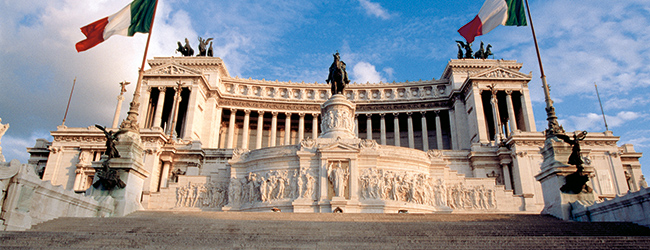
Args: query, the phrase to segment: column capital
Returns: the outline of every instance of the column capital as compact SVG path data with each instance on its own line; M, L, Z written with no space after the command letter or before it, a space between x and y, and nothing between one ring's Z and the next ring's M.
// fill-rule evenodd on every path
M246 115L249 115L251 112L251 110L249 109L245 109L244 111Z
M284 112L284 114L288 117L290 117L292 113L290 112Z
M150 93L152 91L153 87L147 87L146 90L146 92Z
M440 110L434 110L434 114L437 116L439 116L440 112Z
M303 112L301 112L297 114L301 117L301 118L305 116L305 113Z
M513 90L507 89L509 90L505 90L506 95L510 96L512 94Z
M271 113L274 117L278 115L278 112L276 111L272 111Z
M319 113L312 113L313 118L317 118L319 115Z
M366 114L365 114L367 119L370 120L372 118L372 114L370 113Z
M400 113L395 112L393 113L392 113L396 120L397 118L398 117Z
M385 113L381 113L379 114L382 119L385 117Z
M260 115L264 115L265 112L266 111L260 110L257 111L258 115L262 116Z
M409 117L414 113L412 111L407 111L406 113Z
M230 108L231 113L232 112L236 112L238 110L235 108Z
M427 112L428 111L420 111L418 112L424 116Z
M158 86L160 87L157 87L159 91L159 92L163 93L167 91L166 90L167 88L162 86Z

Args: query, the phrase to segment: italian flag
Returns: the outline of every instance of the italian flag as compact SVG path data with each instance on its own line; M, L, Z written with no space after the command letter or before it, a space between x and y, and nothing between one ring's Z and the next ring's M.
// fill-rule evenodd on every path
M145 33L149 33L151 28L153 18L157 0L135 0L118 12L110 16L101 19L81 28L82 33L86 36L86 39L81 41L76 44L76 50L79 52L89 49L99 44L113 35L133 36L136 32Z
M473 42L475 37L486 34L495 28L499 25L514 26L525 26L527 25L523 2L522 0L486 0L476 17L471 21L459 29L458 31L466 40L469 43Z

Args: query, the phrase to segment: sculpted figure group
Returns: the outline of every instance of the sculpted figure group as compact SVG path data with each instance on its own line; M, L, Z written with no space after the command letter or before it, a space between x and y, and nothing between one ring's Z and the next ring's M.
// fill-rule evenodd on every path
M200 37L198 37L199 44L198 49L199 47L199 54L196 56L204 56L213 57L213 53L212 42L213 38L204 39ZM183 46L180 41L177 42L178 46L179 47L175 50L180 53L184 56L193 56L194 54L194 49L189 45L189 41L186 37L185 39L185 43ZM205 47L209 44L209 48Z
M250 172L246 178L239 179L235 178L231 178L229 189L228 202L229 205L258 202L267 202L275 200L292 199L304 198L313 200L315 195L314 191L316 188L316 177L306 169L298 170L273 170L263 173L258 173Z
M359 179L359 184L362 199L375 199L401 201L423 205L436 206L448 206L453 209L466 210L487 210L496 208L496 199L494 190L481 186L466 188L463 184L458 184L448 188L441 179L435 180L425 174L421 174L403 172L389 171L374 168L370 168L363 171Z
M216 183L207 183L203 184L189 183L187 185L181 186L176 188L176 207L199 207L197 208L207 207L212 208L225 206L226 200L226 191L223 186Z

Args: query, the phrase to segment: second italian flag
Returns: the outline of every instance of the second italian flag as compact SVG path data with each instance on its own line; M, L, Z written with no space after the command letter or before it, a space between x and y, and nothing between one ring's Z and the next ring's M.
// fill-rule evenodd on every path
M150 31L157 0L135 0L118 12L110 16L101 19L81 28L82 33L86 36L86 39L81 41L76 44L76 50L79 52L84 51L93 47L104 41L113 35L133 36L136 32L143 33L149 33Z
M514 26L525 26L527 25L524 7L522 0L486 0L476 17L471 21L459 29L458 31L466 40L469 43L473 42L475 37L486 34L495 28L499 25Z

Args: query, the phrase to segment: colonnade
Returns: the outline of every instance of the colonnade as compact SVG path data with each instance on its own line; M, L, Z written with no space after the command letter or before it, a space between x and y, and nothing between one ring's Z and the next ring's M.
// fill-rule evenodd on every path
M217 107L217 112L220 116L215 122L218 132L214 134L215 145L219 148L237 148L258 149L264 147L295 144L308 137L318 138L319 113L289 112L270 111ZM454 123L453 111L447 110L387 113L363 113L355 115L355 135L360 138L377 140L380 145L387 145L402 146L427 151L431 149L451 149L456 133L451 133ZM386 122L386 116L393 120L392 124ZM359 118L365 119L361 121L361 128Z
M526 97L522 92L510 90L496 90L492 89L483 92L482 98L486 124L484 124L487 129L488 140L493 141L499 141L517 130L522 131L534 131L533 125L528 118L529 117ZM519 98L515 98L518 94Z

